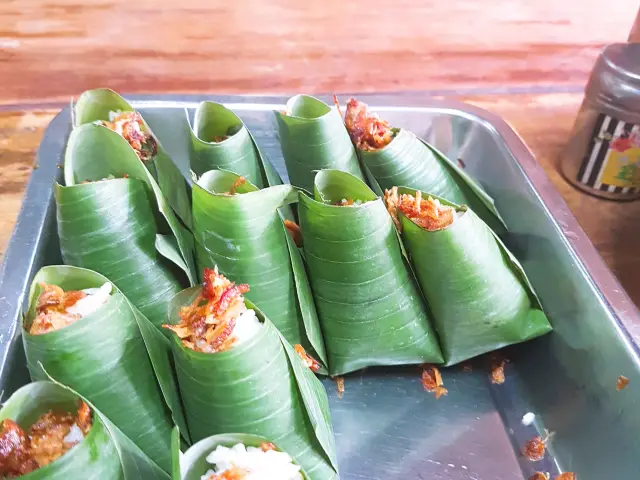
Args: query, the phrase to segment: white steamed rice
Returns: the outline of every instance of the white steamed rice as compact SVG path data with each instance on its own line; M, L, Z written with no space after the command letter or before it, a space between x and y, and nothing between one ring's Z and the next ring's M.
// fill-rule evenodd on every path
M233 334L235 338L234 347L250 339L256 335L262 326L253 309L247 309L236 318L236 324L233 330Z
M272 450L264 451L259 448L251 447L246 448L243 444L237 444L231 448L219 446L207 456L206 461L215 466L202 476L200 480L208 480L209 476L215 474L219 475L235 467L247 472L243 480L303 480L300 471L300 467L292 463L292 458L286 453Z
M74 314L78 314L81 316L89 315L99 309L108 299L113 288L111 283L106 283L99 288L92 288L81 290L88 295L80 299L73 305L66 309L67 313Z

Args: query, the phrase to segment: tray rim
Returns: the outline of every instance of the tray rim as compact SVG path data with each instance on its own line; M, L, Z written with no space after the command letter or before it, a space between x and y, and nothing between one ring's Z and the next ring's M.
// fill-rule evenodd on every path
M576 261L576 266L587 280L603 306L613 316L614 323L638 365L640 365L640 312L605 262L568 207L566 203L520 135L501 117L482 108L456 100L430 98L428 94L409 93L405 94L362 94L357 97L370 104L373 110L414 111L428 110L432 113L446 113L467 118L481 124L502 141L506 150L525 177L562 239L565 246ZM22 204L0 268L0 323L6 325L9 310L13 310L13 317L21 315L23 298L17 299L15 308L6 308L7 298L14 292L19 294L28 290L27 284L34 272L27 271L43 237L43 226L51 205L50 200L53 194L53 179L56 175L55 166L39 164L43 153L60 141L59 132L66 124L68 136L71 109L67 104L47 126L36 155L36 164L40 167L33 170L26 186ZM195 108L202 100L212 100L240 110L269 110L284 105L289 97L277 95L153 94L123 94L137 108ZM12 341L17 329L14 321L11 329L0 333L0 344ZM30 254L18 256L17 251L35 241ZM12 272L28 272L21 281L11 277ZM322 99L331 103L330 95L316 95ZM56 163L61 164L60 154ZM1 358L1 365L7 358Z

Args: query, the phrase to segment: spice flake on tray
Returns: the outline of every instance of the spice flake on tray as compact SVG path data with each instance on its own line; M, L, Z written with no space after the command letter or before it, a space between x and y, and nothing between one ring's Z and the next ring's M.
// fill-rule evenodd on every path
M181 340L184 346L195 351L210 353L226 351L252 338L260 329L262 325L258 319L254 310L246 308L243 294L249 292L249 286L245 284L237 285L218 273L217 266L213 269L205 268L203 286L201 292L191 304L181 308L179 313L180 321L177 325L164 324L163 327L173 331Z
M64 291L60 286L44 283L39 283L42 291L38 299L36 310L36 315L29 330L31 335L45 334L65 327L74 323L83 317L92 313L106 303L112 290L112 284L106 283L99 288L91 288L78 291Z
M76 414L51 410L38 418L25 432L17 423L10 419L4 419L0 432L0 477L5 478L15 478L30 473L55 461L86 437L92 425L91 412L86 403L81 402Z
M522 450L522 454L530 461L534 462L542 460L545 456L546 446L554 434L545 430L545 439L539 436L535 436L526 442Z
M153 136L144 131L145 127L144 123L140 114L134 111L116 112L111 111L109 114L109 121L104 120L100 120L95 123L106 127L122 136L131 146L140 160L147 162L157 154L158 146Z
M443 385L443 381L440 372L438 368L432 365L423 365L421 379L424 388L427 392L434 393L437 400L443 395L447 395L448 391Z
M508 359L499 357L497 356L493 356L491 362L491 375L490 373L491 383L498 385L504 384L505 380L505 376L504 369L507 362L508 364Z
M620 391L626 388L628 385L630 381L627 377L621 375L617 378L616 385L616 390Z
M335 378L337 390L337 395L339 399L343 398L344 393L345 389L344 378L343 376L337 376Z

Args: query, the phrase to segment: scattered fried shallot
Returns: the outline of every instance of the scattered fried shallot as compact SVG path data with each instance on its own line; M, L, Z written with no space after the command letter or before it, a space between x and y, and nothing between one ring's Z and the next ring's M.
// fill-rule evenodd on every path
M271 451L277 451L277 449L275 445L273 443L269 442L265 442L260 445L260 449L264 452Z
M239 176L231 187L229 193L229 195L235 195L236 193L236 189L240 186L246 183L246 181L245 177L241 176Z
M47 333L51 331L60 329L73 323L80 319L82 315L75 313L69 313L65 310L73 305L79 300L87 296L86 292L80 291L69 291L65 292L62 288L56 285L41 282L39 285L43 291L39 296L36 308L36 316L29 330L30 334L35 335Z
M314 372L317 372L321 367L318 361L317 361L312 357L306 353L305 349L299 344L295 344L294 348L296 352L303 362L306 367L310 369Z
M98 121L97 123L106 127L122 136L131 146L140 160L146 162L150 160L157 154L158 148L158 144L151 134L144 131L146 128L143 120L138 112L126 111L124 112L110 112L110 121Z
M286 228L288 233L291 237L297 247L301 248L303 245L303 239L301 230L298 224L290 220L284 220L284 224Z
M626 377L621 375L617 378L616 385L616 391L620 391L624 389L628 386L630 380Z
M345 388L344 381L344 377L340 376L336 377L335 378L335 379L337 387L337 394L338 398L342 399L344 394Z
M526 442L522 450L523 455L530 461L534 462L542 460L544 458L546 447L550 440L554 435L545 429L545 437L544 439L539 436L535 436Z
M537 472L536 472L531 476L530 476L528 480L548 480L551 478L550 477L549 473Z
M436 399L438 399L442 396L448 393L447 389L443 387L443 381L439 369L432 365L426 364L422 366L422 373L421 378L424 389L427 391L435 394Z
M490 373L491 383L493 384L502 385L505 381L505 377L504 368L507 362L508 364L508 359L501 357L497 356L493 356L491 360L491 375Z
M577 480L577 475L573 472L566 472L556 476L554 480Z

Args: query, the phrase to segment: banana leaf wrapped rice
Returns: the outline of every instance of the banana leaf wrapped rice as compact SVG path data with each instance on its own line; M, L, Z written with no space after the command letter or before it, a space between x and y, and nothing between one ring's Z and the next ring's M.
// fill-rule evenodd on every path
M181 396L184 404L186 420L192 440L196 442L212 435L234 432L258 435L269 438L292 456L296 463L302 467L310 479L324 480L337 478L334 441L328 410L328 401L324 389L311 370L305 366L295 351L281 335L265 315L243 296L249 286L231 283L214 268L205 270L202 287L193 287L182 292L174 298L166 327L175 333L172 344Z
M347 173L334 170L323 170L316 175L314 198L300 193L299 213L306 261L327 350L331 375L340 375L369 366L432 363L442 362L442 356L434 333L430 324L428 310L403 254L397 233L381 199L359 179Z
M152 462L98 410L72 390L51 381L38 381L20 388L5 402L0 410L0 478L21 478L32 480L64 480L86 478L95 478L115 480L169 480L169 475L161 470Z
M64 173L66 186L56 184L55 193L59 241L65 263L98 271L106 276L158 327L163 323L170 298L194 281L193 250L193 238L175 216L153 177L146 168L136 152L122 136L108 128L93 124L87 124L75 128L70 135L65 156ZM122 126L123 132L133 128Z
M326 366L326 355L312 295L301 256L295 243L299 238L298 226L279 212L282 207L297 200L297 193L291 185L275 185L261 190L239 175L221 170L206 172L193 186L193 210L196 259L199 271L204 271L210 265L217 265L221 273L233 280L247 282L250 288L248 298L257 304L290 343L302 345L322 366Z
M551 327L538 299L521 266L491 229L468 207L460 206L420 191L394 187L385 193L385 202L399 229L421 288L431 310L446 364L450 365L505 346L534 338L550 331Z
M122 294L103 276L91 271L69 266L52 266L43 268L34 278L29 297L29 309L22 326L23 339L29 372L34 380L45 380L51 377L78 392L108 416L152 461L168 472L171 461L169 453L173 422L184 426L181 408L169 364L170 347L165 336L134 308Z
M181 475L173 480L303 480L303 474L300 468L286 452L282 451L271 442L264 438L255 435L231 433L212 436L204 439L189 448L179 459Z
M290 181L295 186L312 192L315 172L322 169L334 169L346 171L364 180L364 175L360 168L357 155L345 129L339 113L321 100L307 95L298 95L291 98L287 103L285 112L274 112L276 118L282 151Z
M502 232L505 228L492 199L474 180L443 154L405 129L391 127L389 123L370 112L367 105L351 97L347 104L344 120L346 128L353 143L364 168L382 190L398 186L404 186L428 192L447 199L457 204L466 204L497 231Z

